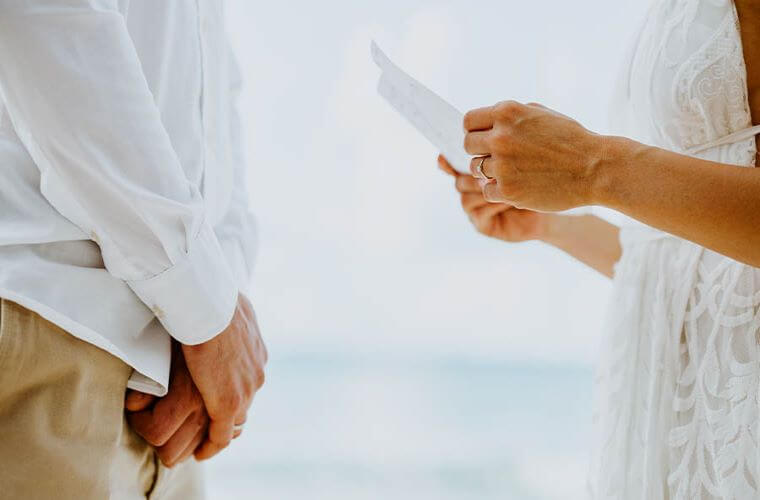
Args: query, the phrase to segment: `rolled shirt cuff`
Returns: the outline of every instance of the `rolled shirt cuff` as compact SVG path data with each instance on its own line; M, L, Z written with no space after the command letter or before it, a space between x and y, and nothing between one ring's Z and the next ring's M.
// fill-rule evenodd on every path
M250 283L250 274L248 264L249 259L247 259L242 246L239 242L232 240L219 239L220 245L226 257L228 264L232 271L239 290L244 293L247 293Z
M153 312L171 336L181 343L192 345L203 343L214 337L228 326L236 308L238 293L238 285L213 230L205 223L197 237L191 244L186 258L157 275L145 280L132 280L126 282L134 292Z

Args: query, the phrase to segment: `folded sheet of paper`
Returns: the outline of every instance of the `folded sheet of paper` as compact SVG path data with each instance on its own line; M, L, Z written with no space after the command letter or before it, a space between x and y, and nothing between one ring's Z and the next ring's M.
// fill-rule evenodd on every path
M470 158L464 150L463 114L454 107L403 71L391 61L373 40L371 47L372 57L382 72L378 86L378 92L385 99L443 154L452 166L460 172L469 172Z

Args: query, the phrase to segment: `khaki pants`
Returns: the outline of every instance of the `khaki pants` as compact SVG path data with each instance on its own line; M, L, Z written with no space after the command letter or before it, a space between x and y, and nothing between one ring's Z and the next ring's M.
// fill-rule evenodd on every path
M124 417L124 396L131 368L119 359L98 348L79 340L36 314L11 301L0 299L0 499L175 499L188 500L204 498L201 468L192 459L171 469L164 468L158 461L152 448L128 426Z

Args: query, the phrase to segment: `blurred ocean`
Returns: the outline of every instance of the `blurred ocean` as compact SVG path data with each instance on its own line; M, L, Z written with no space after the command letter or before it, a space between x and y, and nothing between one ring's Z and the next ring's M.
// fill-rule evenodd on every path
M267 384L254 403L245 434L221 456L207 464L210 498L278 500L303 499L358 500L388 498L397 500L500 499L583 499L590 427L592 370L587 366L557 365L447 359L427 360L369 357L303 355L270 360Z

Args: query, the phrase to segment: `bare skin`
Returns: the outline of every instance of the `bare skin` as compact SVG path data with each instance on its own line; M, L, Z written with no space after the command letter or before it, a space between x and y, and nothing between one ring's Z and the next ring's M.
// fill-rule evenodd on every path
M200 460L210 458L230 444L234 434L234 426L245 423L248 410L256 393L264 383L264 369L268 356L267 351L260 334L252 306L248 300L241 293L237 309L229 326L221 333L207 342L192 346L182 344L182 350L191 376L203 398L204 404L210 419L208 436L195 452L195 457Z
M484 200L500 203L526 211L548 213L581 206L600 205L615 209L647 224L696 243L751 266L760 268L760 171L692 158L618 137L606 137L592 133L570 118L537 104L522 104L510 101L471 111L465 117L465 148L470 154L487 157L483 166L485 176L491 178L478 180ZM571 220L563 216L546 214L535 218L544 226L533 237L555 245L609 276L613 265L620 255L616 231L593 219ZM749 99L753 117L760 117L760 7L754 1L738 0L736 4L740 19L748 77ZM477 170L480 157L471 163L472 174L479 177ZM480 226L489 227L490 221L479 221ZM591 242L602 248L590 249Z
M190 457L205 438L208 429L209 419L202 397L194 383L187 368L182 351L178 344L173 344L172 365L168 394L164 397L157 400L154 396L131 390L127 396L125 404L128 422L136 432L155 448L158 456L164 465L171 467Z
M455 185L461 196L461 204L476 229L486 236L513 243L534 240L538 240L554 246L608 277L612 277L614 264L620 259L621 249L618 238L619 228L600 218L591 215L577 216L570 216L520 209L501 203L491 203L486 200L477 179L469 175L460 174L450 166L443 156L439 156L438 162L441 169L455 178Z
M264 382L264 367L267 361L267 351L260 334L251 303L241 294L231 323L225 330L209 341L198 345L176 345L173 350L171 379L167 395L159 399L137 391L128 391L125 404L130 424L147 442L155 447L158 455L164 464L170 467L194 455L199 461L210 458L226 447L242 431L234 431L234 426L245 423L246 415L255 394Z

